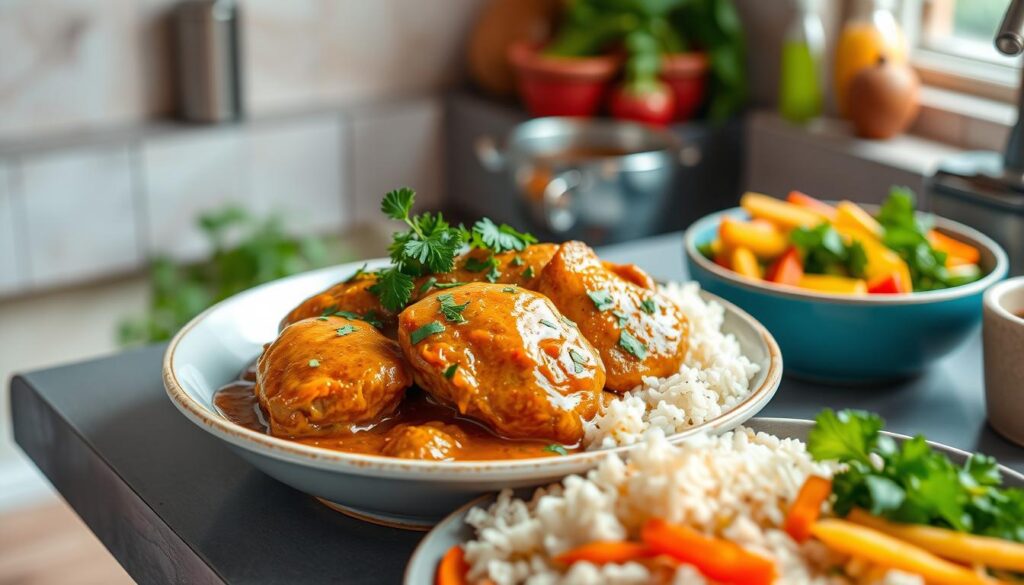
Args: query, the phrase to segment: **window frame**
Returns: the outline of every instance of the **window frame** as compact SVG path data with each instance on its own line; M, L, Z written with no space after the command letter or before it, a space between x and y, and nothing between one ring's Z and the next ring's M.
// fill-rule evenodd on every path
M1021 68L982 59L974 59L955 52L945 51L925 45L922 41L922 20L925 0L902 0L897 9L897 17L906 37L911 64L918 72L924 84L995 100L1012 103L1016 102L1018 89L1021 83Z

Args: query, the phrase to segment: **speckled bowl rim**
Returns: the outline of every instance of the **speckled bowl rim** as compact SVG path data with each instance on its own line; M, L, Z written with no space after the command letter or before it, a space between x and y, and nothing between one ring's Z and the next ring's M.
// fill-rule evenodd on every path
M243 295L256 295L279 280L250 289L216 304L195 317L172 338L165 352L162 367L162 376L166 391L173 404L191 421L208 432L237 447L279 460L328 471L343 471L363 476L405 478L411 474L418 479L426 477L442 478L455 481L512 480L529 477L533 471L538 474L586 469L610 453L622 454L634 448L635 444L556 457L510 460L441 462L402 459L337 451L298 443L247 429L211 412L191 397L177 379L174 362L178 345L200 323L223 304ZM781 383L783 364L781 350L771 333L757 320L734 304L702 290L700 294L706 300L712 300L746 323L756 332L768 355L768 370L762 383L740 402L715 419L670 436L669 440L674 443L704 432L719 432L723 427L732 428L753 417L771 400ZM324 270L338 270L344 266L359 267L362 261L328 268ZM373 259L369 264L373 265L382 261Z
M419 585L413 579L417 576L411 572L425 562L421 558L426 556L434 538L438 538L454 522L463 522L471 509L493 502L498 495L493 492L478 496L454 510L438 522L419 542L407 562L402 581L402 585ZM807 419L776 417L756 417L750 422L771 425L784 425L796 427L811 427L815 422ZM1003 486L1008 484L1013 487L1024 486L1024 475L1000 463L998 468L1003 476ZM940 452L948 452L963 457L971 457L970 452L938 442L927 440L928 445ZM909 435L882 430L884 435L903 440L912 439ZM532 492L544 485L524 489ZM784 439L793 437L774 435Z
M918 292L902 295L867 295L859 297L850 295L833 295L804 290L788 286L757 282L743 277L707 259L697 248L696 237L721 221L721 217L746 213L741 207L734 207L705 216L691 225L684 233L685 252L690 261L725 281L743 289L772 296L796 300L811 300L827 304L842 305L886 306L927 304L958 299L981 293L1007 275L1009 264L1007 254L995 241L979 231L957 222L930 214L920 214L933 218L935 227L952 236L963 236L980 244L993 256L995 262L988 274L975 282L951 288L934 291ZM864 205L869 210L876 206Z

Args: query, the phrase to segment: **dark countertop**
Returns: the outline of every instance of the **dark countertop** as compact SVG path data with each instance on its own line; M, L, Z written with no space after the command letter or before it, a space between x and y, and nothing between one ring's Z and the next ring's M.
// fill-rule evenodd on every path
M140 583L398 583L410 553L423 534L366 524L330 510L310 498L262 474L179 414L165 395L161 379L162 346L155 346L92 361L28 373L12 380L12 404L15 439L130 574ZM891 431L926 434L930 439L961 448L989 453L1016 470L1024 472L1024 450L1003 440L985 425L980 334L920 378L879 387L833 388L785 377L778 395L761 414L768 416L810 418L823 406L864 408L883 414ZM601 249L606 260L635 262L663 280L684 278L680 233Z

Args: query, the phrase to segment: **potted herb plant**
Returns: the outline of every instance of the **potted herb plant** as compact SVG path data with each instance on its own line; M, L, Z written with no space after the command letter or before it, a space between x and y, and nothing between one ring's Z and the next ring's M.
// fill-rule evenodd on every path
M741 106L745 94L742 31L731 0L573 0L568 6L562 22L551 41L542 47L520 44L510 48L510 60L518 71L520 94L529 110L536 115L591 115L597 112L605 95L610 93L609 110L614 117L658 124L691 119L704 102L709 80L712 96L708 111L715 118L725 118ZM620 64L624 64L622 81L609 93L611 82L619 71Z

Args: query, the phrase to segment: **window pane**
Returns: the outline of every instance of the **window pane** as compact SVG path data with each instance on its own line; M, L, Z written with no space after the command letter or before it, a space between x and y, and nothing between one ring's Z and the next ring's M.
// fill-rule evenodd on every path
M922 20L922 44L929 49L1011 66L1019 66L1019 60L1001 55L994 47L993 38L1010 0L929 0L924 3L924 12Z

